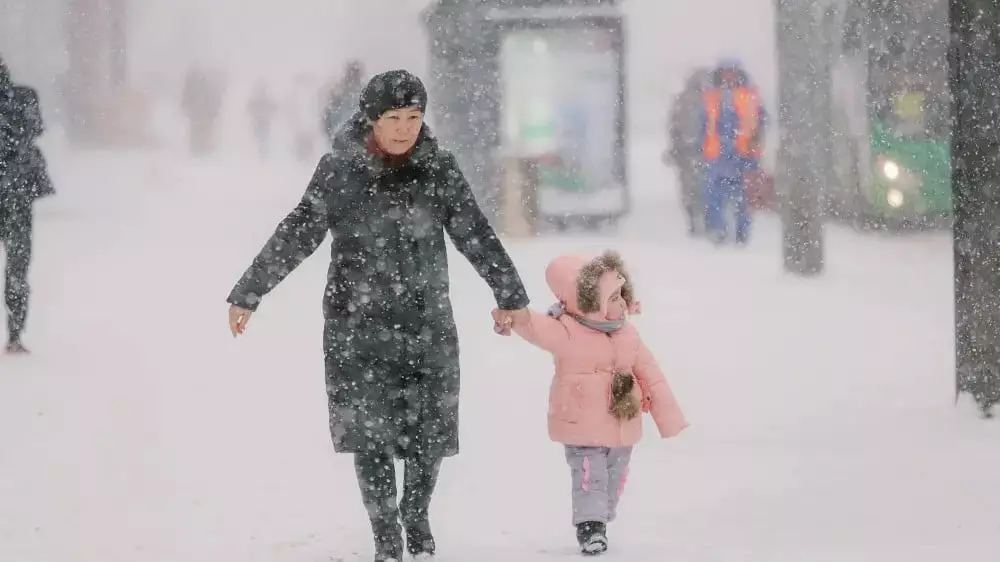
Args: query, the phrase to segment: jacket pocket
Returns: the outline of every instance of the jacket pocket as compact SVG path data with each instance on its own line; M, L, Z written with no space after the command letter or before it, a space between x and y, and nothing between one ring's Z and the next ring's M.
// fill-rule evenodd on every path
M552 395L549 407L549 416L567 423L579 423L582 411L582 402L583 392L582 385L577 381L557 379L553 382Z

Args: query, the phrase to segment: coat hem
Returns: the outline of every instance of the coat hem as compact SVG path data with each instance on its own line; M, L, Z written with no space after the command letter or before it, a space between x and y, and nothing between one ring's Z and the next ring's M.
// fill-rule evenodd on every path
M363 452L362 448L356 447L350 447L343 445L334 444L334 452L340 454L357 454ZM447 458L456 456L460 453L458 448L449 448L444 450L441 454L435 456L439 458ZM409 455L404 454L395 455L395 458L405 458Z

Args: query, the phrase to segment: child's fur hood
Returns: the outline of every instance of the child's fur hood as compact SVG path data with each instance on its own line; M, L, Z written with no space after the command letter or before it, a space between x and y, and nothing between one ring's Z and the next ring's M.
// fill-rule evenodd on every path
M625 279L622 288L622 295L629 307L633 307L636 303L634 287L620 255L616 251L608 250L598 257L590 259L573 256L566 256L557 258L551 262L546 272L547 282L558 300L564 303L569 311L585 314L594 314L600 312L603 306L599 288L601 277L609 272L615 271Z

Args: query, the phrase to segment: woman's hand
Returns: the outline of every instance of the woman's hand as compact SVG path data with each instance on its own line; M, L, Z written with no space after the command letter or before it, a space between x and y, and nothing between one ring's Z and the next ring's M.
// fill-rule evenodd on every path
M529 311L525 308L515 310L493 309L492 314L494 322L494 330L498 335L511 336L511 329L515 326L528 320L529 316Z
M252 311L233 305L229 308L229 323L233 338L244 333L247 325L252 314Z

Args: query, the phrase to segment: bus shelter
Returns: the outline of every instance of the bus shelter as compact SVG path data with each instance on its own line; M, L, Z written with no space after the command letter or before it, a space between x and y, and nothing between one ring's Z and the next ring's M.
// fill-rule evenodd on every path
M438 0L424 12L430 44L431 120L446 145L455 152L478 197L504 231L514 236L538 233L545 222L563 229L576 222L591 228L615 222L629 211L627 164L625 34L623 18L617 0Z

